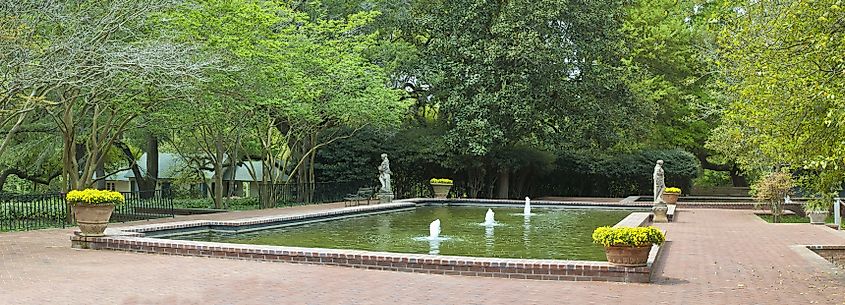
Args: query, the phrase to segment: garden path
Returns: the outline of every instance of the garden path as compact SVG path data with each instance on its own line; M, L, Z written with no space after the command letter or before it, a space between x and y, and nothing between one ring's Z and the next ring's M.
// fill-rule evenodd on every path
M843 304L845 281L842 272L805 251L798 251L796 245L809 244L845 245L845 234L825 227L806 224L767 224L747 210L682 209L675 223L658 225L668 231L668 241L656 271L655 282L651 284L635 284L592 282L563 282L433 275L367 270L328 266L308 265L71 249L69 239L72 229L56 229L25 232L0 233L0 304L405 304L739 304ZM176 219L204 218L227 219L335 208L336 204L184 217Z

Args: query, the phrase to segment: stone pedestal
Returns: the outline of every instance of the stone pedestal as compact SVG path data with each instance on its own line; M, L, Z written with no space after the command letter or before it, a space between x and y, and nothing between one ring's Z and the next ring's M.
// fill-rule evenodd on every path
M392 202L393 198L394 200L394 195L391 193L384 193L380 192L379 194L378 192L379 203L387 203Z
M661 204L656 204L652 209L654 217L653 217L652 221L655 223L665 223L669 222L667 215L668 208L666 204L664 203L659 203Z

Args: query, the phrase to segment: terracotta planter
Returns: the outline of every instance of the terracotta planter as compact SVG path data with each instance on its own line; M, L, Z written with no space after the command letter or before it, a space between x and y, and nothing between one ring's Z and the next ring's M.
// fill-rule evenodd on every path
M91 205L73 204L73 212L81 232L81 235L95 237L100 236L104 236L104 232L109 222L110 217L115 208L115 204L99 205Z
M650 249L653 247L650 245L637 247L629 246L613 246L605 247L607 259L608 262L617 265L631 267L647 266Z
M678 193L665 193L661 195L663 200L666 204L676 204L678 200L680 194Z
M452 186L452 184L435 183L431 183L432 186L434 191L434 197L437 198L447 198L448 193Z
M811 211L806 213L807 215L810 219L810 223L819 225L821 224L825 224L828 215L828 211Z

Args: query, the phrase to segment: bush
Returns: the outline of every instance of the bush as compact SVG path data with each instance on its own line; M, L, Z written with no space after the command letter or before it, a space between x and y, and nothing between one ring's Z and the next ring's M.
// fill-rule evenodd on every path
M621 227L615 228L606 226L595 229L592 235L594 243L602 245L606 247L615 246L634 246L636 247L654 244L662 244L665 240L665 236L663 232L654 226L642 227Z
M752 193L759 204L767 205L770 209L773 217L773 222L779 222L779 219L783 212L783 206L785 197L791 193L794 186L794 182L790 174L783 172L773 172L760 180L752 186Z
M806 213L815 212L829 212L833 205L834 195L825 193L820 196L819 198L815 198L807 201L804 205L804 209Z
M230 210L245 210L260 209L258 198L252 197L248 197L246 198L224 198L224 207ZM174 199L173 202L175 208L181 208L192 209L190 208L203 209L214 208L214 203L212 199L205 198L207 199Z
M667 184L676 185L683 189L689 189L692 185L692 180L699 174L700 164L698 159L690 153L682 150L650 150L640 152L609 155L600 155L584 152L564 152L559 154L555 165L556 169L540 181L546 181L542 191L542 195L562 196L578 196L623 197L634 195L652 194L653 189L652 176L656 160L664 160L664 168Z

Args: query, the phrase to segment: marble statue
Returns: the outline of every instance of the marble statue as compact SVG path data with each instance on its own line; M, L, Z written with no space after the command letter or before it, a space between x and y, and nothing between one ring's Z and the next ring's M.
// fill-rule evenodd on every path
M382 162L378 167L379 173L379 182L381 183L381 187L380 191L383 193L392 193L391 180L390 176L392 173L389 166L389 161L386 154L381 154Z
M664 171L662 167L664 162L663 160L658 160L654 170L653 176L654 184L654 203L658 203L663 202L662 195L666 188L665 179L665 175Z
M652 221L656 223L663 222L668 222L668 206L662 198L662 196L666 188L665 181L665 174L663 168L663 160L658 160L655 167L653 175L654 185L654 204L652 209L653 215Z

